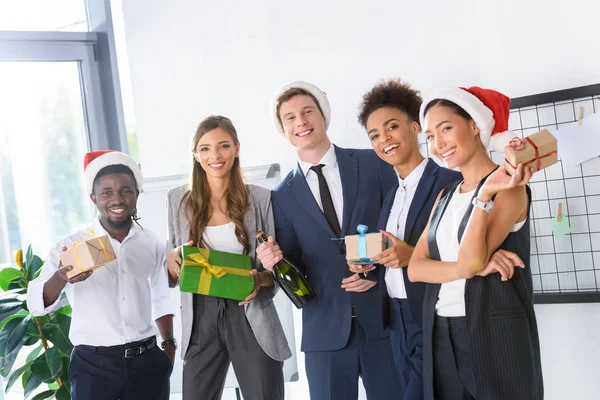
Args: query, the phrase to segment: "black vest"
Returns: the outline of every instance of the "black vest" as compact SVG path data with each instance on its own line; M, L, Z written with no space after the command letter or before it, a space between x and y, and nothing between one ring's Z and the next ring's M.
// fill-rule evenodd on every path
M530 267L530 220L528 216L524 226L519 231L510 233L499 248L516 253L524 261L525 269L515 268L513 277L505 282L501 281L500 274L496 273L483 277L475 277L466 281L465 288L465 301L467 325L477 393L476 400L534 400L543 399L543 386L538 331L533 306L532 277ZM427 284L423 306L424 355L424 379L425 399L434 400L433 381L433 332L435 317L435 306L439 297L440 284ZM432 217L428 234L428 244L431 259L440 260L436 237L438 227L453 194L460 183L460 181L445 188ZM470 204L463 218L457 237L459 243L473 208ZM531 192L527 186L529 209L531 205Z

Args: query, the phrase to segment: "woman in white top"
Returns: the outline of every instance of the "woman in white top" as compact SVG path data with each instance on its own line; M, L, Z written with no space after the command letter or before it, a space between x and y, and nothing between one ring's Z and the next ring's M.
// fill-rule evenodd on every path
M261 230L272 236L274 229L270 190L243 183L239 157L240 145L235 128L229 119L221 116L209 116L198 125L192 141L192 168L189 184L171 190L168 195L169 211L169 235L172 246L193 245L228 252L248 255L252 258L255 289L245 301L240 301L181 292L183 336L182 340L183 376L183 399L217 399L221 397L228 368L232 364L244 399L284 399L283 362L291 353L272 300L276 292L272 275L264 269L255 255L257 231ZM181 269L180 246L168 253L169 276L172 286L178 282Z
M519 166L512 177L490 159L487 148L491 141L500 150L499 142L506 141L510 99L495 91L473 87L441 90L431 95L422 105L421 117L431 152L446 163L447 168L460 168L464 180L444 189L438 198L429 222L413 253L408 270L409 280L429 283L425 295L423 313L424 345L424 387L426 399L514 399L533 400L543 398L543 391L537 326L533 309L531 273L529 266L530 243L529 220L530 192L526 186L533 172L530 166Z

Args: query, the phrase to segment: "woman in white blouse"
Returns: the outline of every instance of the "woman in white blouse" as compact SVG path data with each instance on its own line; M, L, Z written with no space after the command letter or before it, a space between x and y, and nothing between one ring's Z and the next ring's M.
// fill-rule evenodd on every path
M244 302L227 299L181 292L183 334L181 350L184 361L183 380L183 399L217 399L221 397L228 368L232 364L244 399L284 399L283 363L291 354L272 299L276 291L271 273L264 269L255 255L256 232L260 230L274 236L274 227L270 193L267 189L244 183L239 158L240 145L235 128L229 119L221 116L209 116L198 125L192 140L192 167L189 184L170 190L168 197L170 242L176 248L169 253L169 277L172 284L178 283L181 268L180 245L186 244L233 253L249 255L252 259L255 290Z
M423 311L424 351L424 387L426 399L488 399L535 400L543 398L543 390L538 333L533 307L532 277L529 267L530 244L529 227L530 192L527 186L532 172L529 166L519 165L514 175L508 176L503 166L499 167L490 159L487 148L491 141L496 147L507 134L510 99L495 91L473 87L441 90L430 95L421 108L421 116L430 151L444 162L448 168L459 168L465 179L444 189L438 198L429 222L413 253L408 270L409 280L430 283L426 289ZM522 262L504 250L516 253Z

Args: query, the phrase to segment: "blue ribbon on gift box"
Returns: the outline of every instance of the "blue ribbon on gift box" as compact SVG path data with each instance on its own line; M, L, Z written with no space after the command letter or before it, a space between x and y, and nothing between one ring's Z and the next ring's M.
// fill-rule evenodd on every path
M367 257L367 244L366 237L368 230L368 226L361 224L357 225L358 241L358 251L359 259L351 262L354 264L377 264L373 261ZM346 238L330 238L331 240L338 241L344 241Z
M367 246L366 235L368 231L368 226L361 224L357 225L358 241L358 253L360 261L364 262L368 262L372 261L367 257Z

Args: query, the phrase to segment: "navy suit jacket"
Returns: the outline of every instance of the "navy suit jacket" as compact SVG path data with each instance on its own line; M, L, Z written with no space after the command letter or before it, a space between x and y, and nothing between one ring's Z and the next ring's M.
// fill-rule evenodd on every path
M433 160L429 159L418 185L416 192L409 209L404 234L404 242L411 246L415 246L427 224L436 199L443 188L463 177L459 172L440 167ZM420 282L410 282L407 273L407 267L402 268L412 321L422 326L422 312L425 284ZM396 179L396 184L385 198L377 228L385 231L389 216L399 184ZM388 311L389 305L384 305Z
M290 172L274 190L272 196L276 233L276 240L286 257L304 272L310 285L316 293L316 298L303 308L303 318L302 351L328 351L341 349L347 345L351 328L351 305L353 305L358 318L368 337L374 339L387 337L385 314L373 310L383 310L387 297L382 268L370 273L366 277L379 283L364 293L350 293L341 288L342 280L352 275L345 258L346 251L344 241L332 240L335 235L318 205L299 166ZM357 225L366 224L372 232L376 229L384 197L397 180L392 167L380 160L372 150L358 149L344 149L336 146L335 150L342 183L343 205L342 236L356 234Z

